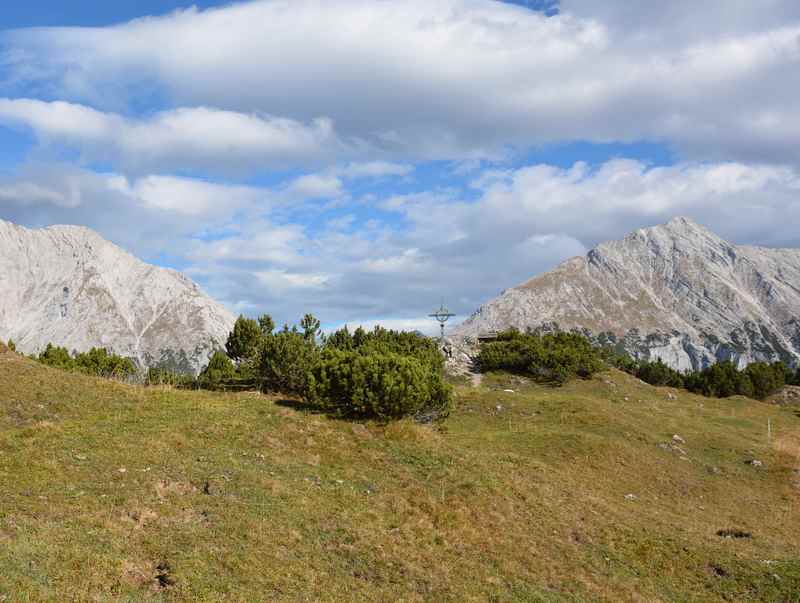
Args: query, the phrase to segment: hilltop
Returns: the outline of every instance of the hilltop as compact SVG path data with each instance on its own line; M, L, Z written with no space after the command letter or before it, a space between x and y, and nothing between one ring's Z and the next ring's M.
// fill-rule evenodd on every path
M96 346L136 360L140 367L159 366L196 373L205 365L211 352L222 347L234 322L234 317L229 311L206 295L195 283L179 272L147 264L116 246L88 228L73 226L54 226L42 229L28 229L0 220L0 339L4 341L12 338L23 353L39 353L50 343L82 353Z
M521 330L556 322L563 329L579 328L598 336L604 333L637 359L660 359L678 370L699 370L715 362L730 359L743 366L751 362L780 360L795 366L800 358L800 249L777 249L733 245L690 219L680 217L658 226L637 230L621 240L604 243L589 251L585 257L576 257L548 272L510 289L485 304L453 333L464 336L516 327Z
M251 600L562 601L605 600L795 600L800 588L800 419L796 407L775 406L740 398L717 400L648 386L616 370L554 390L505 375L485 375L481 387L458 386L453 414L440 425L351 423L308 412L295 402L258 394L226 394L137 387L51 369L12 353L1 353L0 368L0 598L40 600L163 600L186 601Z

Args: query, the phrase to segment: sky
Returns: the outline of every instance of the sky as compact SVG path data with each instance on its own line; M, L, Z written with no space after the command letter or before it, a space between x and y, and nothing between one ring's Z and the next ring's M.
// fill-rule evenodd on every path
M691 217L734 243L800 247L800 5L794 0L623 1L557 0L260 0L240 2L30 0L5 7L0 16L0 217L31 228L64 223L85 225L146 261L183 271L234 312L254 316L268 311L281 324L313 312L328 328L348 323L435 331L428 314L444 301L461 319L501 292L603 242L681 215Z

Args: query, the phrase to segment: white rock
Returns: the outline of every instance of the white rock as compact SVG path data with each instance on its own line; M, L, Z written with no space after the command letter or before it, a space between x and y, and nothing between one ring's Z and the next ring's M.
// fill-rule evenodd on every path
M229 311L206 295L187 277L175 271L146 264L88 229L74 226L56 226L32 231L0 219L0 340L14 339L20 351L28 354L40 352L50 342L71 350L84 351L94 347L104 347L120 355L133 358L141 367L152 366L172 359L186 370L197 372L206 362L212 351L223 346L235 318Z
M684 444L685 444L685 440L679 435L678 434L674 434L672 437L673 441L677 443Z

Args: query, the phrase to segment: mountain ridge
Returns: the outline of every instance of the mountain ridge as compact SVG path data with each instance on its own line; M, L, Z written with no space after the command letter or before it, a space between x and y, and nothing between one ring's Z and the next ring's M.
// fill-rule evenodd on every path
M600 243L584 256L572 257L550 271L534 277L506 291L483 306L453 332L458 336L513 327L523 329L557 323L560 328L577 328L627 350L636 358L650 359L659 358L678 370L699 369L719 360L732 360L740 365L757 360L782 360L796 366L800 356L800 250L733 245L687 217L677 217L664 224L636 230L619 240Z
M0 288L4 293L0 302L0 339L13 338L21 352L37 353L50 343L81 351L94 347L105 347L121 355L133 358L141 367L160 366L195 373L203 366L212 350L222 347L235 319L229 311L206 295L196 283L178 271L145 263L84 226L56 225L34 230L0 219Z

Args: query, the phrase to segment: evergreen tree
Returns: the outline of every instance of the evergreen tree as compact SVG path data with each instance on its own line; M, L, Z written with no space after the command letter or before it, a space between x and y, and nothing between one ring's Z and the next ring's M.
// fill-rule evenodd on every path
M275 322L269 314L264 314L258 318L258 324L262 335L265 336L271 335L275 329Z
M246 360L254 358L256 356L262 337L262 329L256 320L246 318L241 315L236 321L232 332L230 333L226 343L226 349L228 357L239 363Z
M316 338L320 331L321 322L308 312L303 318L300 323L303 333L304 338L308 341L313 342Z
M66 348L55 346L49 342L46 348L38 357L39 362L52 367L70 370L74 368L74 360Z
M282 330L265 339L261 348L257 366L257 371L261 381L263 390L298 395L303 393L306 389L307 375L318 359L318 349L315 344L295 328L290 330L287 325Z
M198 378L198 381L202 387L210 389L216 388L222 381L234 378L236 374L236 370L234 365L228 355L218 349L211 357L207 366L201 372Z

